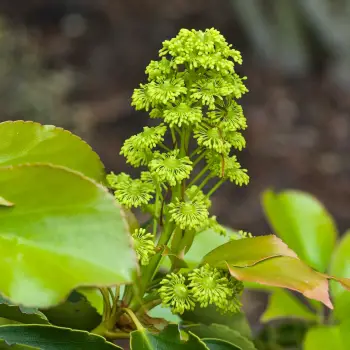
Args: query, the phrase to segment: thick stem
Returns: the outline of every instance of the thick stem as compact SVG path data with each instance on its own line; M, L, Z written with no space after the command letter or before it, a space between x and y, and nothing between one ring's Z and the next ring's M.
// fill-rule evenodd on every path
M131 319L135 325L138 331L139 330L143 330L144 328L136 316L133 311L128 308L127 308L122 309L126 312Z

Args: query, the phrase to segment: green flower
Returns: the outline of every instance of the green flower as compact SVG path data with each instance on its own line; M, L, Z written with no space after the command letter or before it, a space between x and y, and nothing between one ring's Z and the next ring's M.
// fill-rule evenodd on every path
M223 314L230 313L235 313L239 312L242 306L242 304L239 298L242 292L243 292L244 286L242 282L227 274L227 277L229 281L228 286L228 287L232 293L230 297L229 295L222 304L218 304L216 305L219 312Z
M195 185L191 185L193 186L187 188L185 192L186 200L192 201L196 201L203 202L208 209L211 205L211 202L209 198Z
M146 147L139 147L141 138L139 133L138 135L134 135L125 141L121 149L120 154L124 156L129 164L130 163L133 167L138 167L142 165L147 165L153 157L151 149Z
M246 231L240 230L236 233L238 234L238 238L236 235L233 235L229 238L232 240L243 239L247 238L251 238L253 237L252 233Z
M207 204L203 201L199 200L185 201L180 201L177 197L175 202L169 204L169 213L171 216L171 221L173 221L182 229L199 229L208 218L209 212L208 214Z
M190 282L189 287L191 287L192 294L195 300L200 303L200 307L206 307L210 304L214 304L219 308L223 308L226 304L227 298L232 296L233 292L230 288L228 279L221 271L207 264L199 268L193 270L188 276Z
M158 291L161 299L164 306L170 307L173 313L183 314L185 310L193 310L195 305L193 298L188 288L185 283L185 277L181 274L170 273L160 283L162 286Z
M236 156L229 156L217 154L209 154L207 157L207 161L210 169L214 175L222 178L227 179L239 186L246 185L249 183L249 177L246 169L242 169L238 161Z
M206 148L215 150L216 152L223 153L227 153L231 147L230 143L225 140L225 135L223 131L217 127L209 128L209 129L202 126L198 126L194 131L194 138L196 138L198 145Z
M164 182L168 182L170 186L175 186L179 182L180 182L184 179L189 178L190 174L192 170L192 163L187 156L178 159L179 150L176 149L167 153L155 153L153 160L149 164L149 168L151 172L156 174L159 179Z
M139 89L135 89L132 96L132 101L131 105L134 106L136 110L143 110L143 109L147 111L152 107L154 107L154 102L151 97L149 93L149 88L148 84L140 84L140 88Z
M172 102L173 104L177 99L178 97L187 93L187 89L186 89L184 80L180 78L173 78L171 79L164 79L160 81L152 81L148 84L147 91L149 95L152 102L153 106L160 104L164 104L165 105Z
M167 60L164 56L160 61L154 61L152 60L146 69L146 74L148 74L149 78L149 80L156 80L161 79L165 76L169 76L173 72L174 72L171 65L171 61Z
M231 99L228 101L219 101L216 105L216 109L207 113L208 118L210 118L210 122L215 125L219 124L225 130L229 131L244 130L247 126L247 122L243 112L243 108L236 102Z
M226 139L232 146L240 151L244 148L246 147L246 141L242 134L239 132L236 131L226 132Z
M112 172L106 176L107 181L110 187L114 189L118 186L118 184L124 181L129 181L130 177L130 176L124 173L121 173L117 175L113 172Z
M154 237L151 233L147 233L145 229L143 228L139 228L141 229L136 229L132 235L133 240L134 244L134 247L137 257L142 265L148 265L150 260L151 256L155 254L155 250Z
M180 127L183 125L187 126L190 125L196 125L201 121L202 117L202 111L200 107L192 107L187 104L183 102L171 108L164 111L164 121L168 123L172 128L175 124Z
M129 176L123 179L123 181L118 182L114 185L115 193L115 198L123 205L128 208L133 207L138 207L146 204L152 199L153 195L152 195L155 191L153 184L143 182L139 179L133 180Z

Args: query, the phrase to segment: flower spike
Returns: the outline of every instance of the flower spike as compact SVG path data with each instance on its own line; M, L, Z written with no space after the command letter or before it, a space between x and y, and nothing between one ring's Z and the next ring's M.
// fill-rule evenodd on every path
M149 233L148 234L144 228L139 228L141 229L136 229L132 235L133 240L134 242L134 246L136 254L142 266L143 265L148 265L149 263L150 257L155 254L155 249L154 238L153 234Z

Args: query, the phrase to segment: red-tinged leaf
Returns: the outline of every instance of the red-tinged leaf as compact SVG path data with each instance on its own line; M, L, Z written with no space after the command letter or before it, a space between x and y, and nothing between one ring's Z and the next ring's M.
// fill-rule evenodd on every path
M300 260L292 257L277 257L275 258L266 260L253 266L246 268L239 268L228 263L229 270L232 276L243 281L257 282L263 284L279 287L286 288L300 292L306 297L320 301L330 308L334 308L329 297L328 279L323 275L313 270Z
M213 266L224 268L228 265L236 267L245 267L252 266L267 259L280 256L285 256L297 258L296 253L291 250L281 239L274 235L263 236L231 241L216 248L206 255L203 259L203 263L207 263Z

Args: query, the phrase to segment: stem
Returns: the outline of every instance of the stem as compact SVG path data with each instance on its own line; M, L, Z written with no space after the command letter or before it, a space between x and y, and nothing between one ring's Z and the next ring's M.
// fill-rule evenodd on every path
M188 186L189 187L190 187L196 183L205 173L208 169L209 167L207 164L196 176L190 183Z
M193 169L200 161L201 160L202 160L205 155L205 152L202 153L202 154L197 157L197 158L193 163Z
M167 147L164 143L160 143L159 146L165 150L169 152L170 150L171 152L171 149Z
M172 140L174 149L175 148L177 147L177 141L174 129L172 128L170 128L171 132Z
M110 317L111 309L111 305L110 300L109 293L107 288L101 288L99 289L102 295L104 304L103 311L103 319L106 320Z
M139 330L143 330L144 328L132 310L128 308L124 308L123 311L125 311L129 316L135 325L138 331Z
M223 179L219 180L207 194L207 198L208 198L222 185L225 181L226 180Z
M207 176L203 181L198 187L198 191L202 189L212 177L213 177L211 173L207 175Z
M198 153L201 149L200 147L197 147L191 154L189 157L191 158Z

